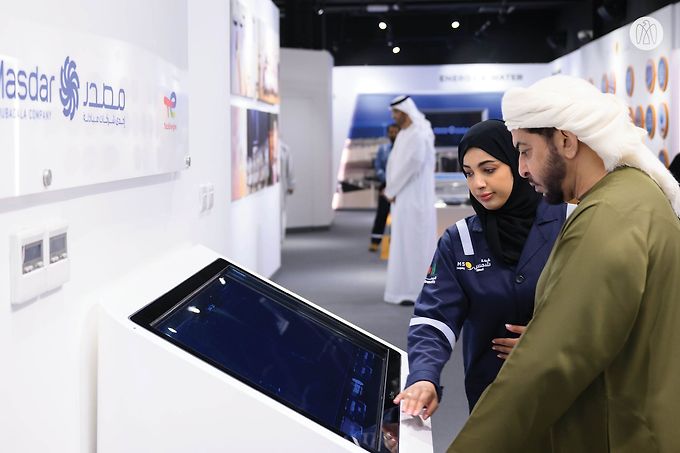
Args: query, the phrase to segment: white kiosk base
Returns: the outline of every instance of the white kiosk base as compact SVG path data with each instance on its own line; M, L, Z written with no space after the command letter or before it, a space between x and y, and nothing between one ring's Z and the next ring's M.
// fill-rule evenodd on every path
M200 246L176 249L155 262L142 266L114 285L103 302L99 322L97 451L101 453L272 452L389 452L382 443L375 450L359 445L251 386L132 321L130 316L179 285L220 257L217 253ZM431 423L418 417L411 417L399 412L399 453L432 452ZM329 315L355 331L365 335L401 354L401 383L402 387L408 373L407 357L405 353L299 297L294 296L317 310ZM270 283L273 287L292 295L289 291Z

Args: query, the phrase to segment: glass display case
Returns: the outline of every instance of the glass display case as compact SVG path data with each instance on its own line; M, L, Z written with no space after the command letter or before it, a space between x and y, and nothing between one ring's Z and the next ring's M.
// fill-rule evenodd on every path
M435 192L439 204L444 205L463 205L470 204L469 191L464 173L460 172L452 172L448 173L435 173Z

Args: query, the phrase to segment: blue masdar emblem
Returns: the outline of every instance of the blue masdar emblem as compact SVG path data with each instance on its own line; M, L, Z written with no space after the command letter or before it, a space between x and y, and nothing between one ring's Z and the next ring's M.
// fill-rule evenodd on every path
M64 65L61 70L61 81L60 96L61 102L64 107L63 112L64 116L72 120L78 108L79 96L79 78L76 69L76 63L67 56L65 60Z

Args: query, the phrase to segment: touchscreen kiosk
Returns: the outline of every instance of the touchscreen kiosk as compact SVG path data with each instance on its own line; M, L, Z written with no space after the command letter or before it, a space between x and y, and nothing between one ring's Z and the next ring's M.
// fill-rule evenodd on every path
M303 451L410 452L431 451L430 425L418 417L404 417L392 402L405 380L406 357L403 352L265 279L231 262L203 250L204 262L194 268L194 273L169 290L125 313L112 301L105 303L100 330L99 451L137 451L121 441L121 436L135 434L130 441L156 450L163 444L162 451L173 451L174 446L187 443L183 438L192 431L194 443L190 451ZM134 425L144 413L154 421L151 433ZM389 449L384 440L386 433L399 440L399 446ZM134 414L135 423L123 411ZM177 256L178 263L191 261ZM158 431L167 431L159 441ZM149 354L157 355L147 361L144 357Z

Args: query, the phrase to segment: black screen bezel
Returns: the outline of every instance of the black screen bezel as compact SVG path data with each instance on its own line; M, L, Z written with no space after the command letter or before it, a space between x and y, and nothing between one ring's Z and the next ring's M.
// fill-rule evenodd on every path
M365 334L351 328L344 323L289 293L283 291L269 282L222 258L219 258L174 288L131 315L129 319L136 324L171 343L188 353L206 362L247 385L263 393L342 437L348 437L336 428L321 421L307 412L301 410L264 388L258 386L191 348L161 333L154 326L173 313L189 299L208 285L230 267L245 277L251 278L266 286L267 292L278 299L287 299L286 305L300 311L302 315L311 318L357 345L385 356L385 363L381 398L378 403L379 413L378 427L383 423L382 416L387 411L396 407L392 401L400 391L401 357L400 353ZM380 435L376 435L377 445L371 446L360 445L361 448L377 453L384 451L380 443Z

